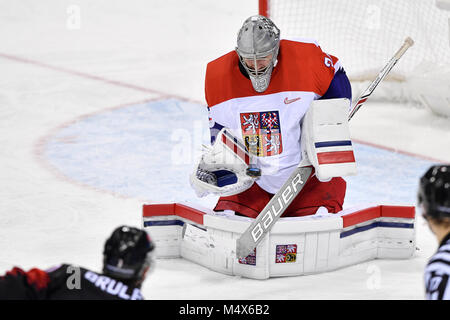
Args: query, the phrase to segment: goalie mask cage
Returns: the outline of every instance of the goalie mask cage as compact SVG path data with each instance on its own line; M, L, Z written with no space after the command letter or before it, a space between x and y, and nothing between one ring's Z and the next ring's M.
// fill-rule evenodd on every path
M450 83L449 73L450 59L450 13L440 4L449 0L286 0L259 0L259 13L272 19L281 31L281 37L286 39L309 38L316 39L323 51L338 57L352 82L355 98L377 74L403 42L409 35L415 42L414 47L410 49L389 74L374 97L382 100L413 101L427 102L423 99L434 99L439 86L443 86L442 82ZM444 91L450 91L448 86L443 89L445 97L442 97L450 110L450 98ZM411 82L417 75L423 78L417 83ZM422 92L427 90L435 92Z

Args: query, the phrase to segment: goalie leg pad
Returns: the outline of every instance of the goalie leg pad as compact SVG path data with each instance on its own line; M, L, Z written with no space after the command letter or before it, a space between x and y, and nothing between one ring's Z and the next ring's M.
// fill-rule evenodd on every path
M257 247L254 253L243 259L236 259L236 236L246 230L251 223L251 219L223 213L216 213L207 208L191 207L185 204L150 204L143 207L143 218L144 226L151 235L156 244L156 257L182 257L221 273L257 279L266 279L271 277L304 275L325 272L352 265L373 259L407 259L413 257L416 250L415 227L415 208L411 206L401 206L369 205L346 209L336 214L327 214L323 211L309 217L281 218Z

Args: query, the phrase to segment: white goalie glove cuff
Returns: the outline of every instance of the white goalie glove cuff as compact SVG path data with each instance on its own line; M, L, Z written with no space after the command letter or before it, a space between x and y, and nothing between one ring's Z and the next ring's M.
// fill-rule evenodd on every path
M211 147L207 147L194 171L190 176L190 181L192 188L196 191L197 196L202 197L208 194L213 194L223 196L231 196L242 192L251 187L256 178L247 174L247 170L250 166L250 155L243 144L235 137L229 133L225 127L218 134L215 142Z

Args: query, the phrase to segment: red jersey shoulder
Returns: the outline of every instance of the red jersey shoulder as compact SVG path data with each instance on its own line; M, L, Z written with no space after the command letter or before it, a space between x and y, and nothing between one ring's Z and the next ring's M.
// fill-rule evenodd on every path
M212 61L207 64L207 71L206 75L208 80L214 81L222 78L228 74L231 74L231 70L236 63L238 62L238 58L237 54L233 51L232 51Z
M337 58L322 51L321 47L317 43L313 41L305 42L301 42L289 40L281 40L280 45L280 52L284 52L286 55L288 60L294 59L300 63L304 68L306 67L314 70L318 72L322 71L326 71L330 74L334 75L334 66L338 59Z
M50 280L49 276L48 276L47 272L37 268L34 268L26 272L22 269L18 267L14 267L11 271L6 272L5 276L0 277L3 280L7 278L25 278L28 285L33 286L35 289L40 290L46 288Z
M280 60L283 60L283 64L285 68L295 69L304 75L303 81L308 88L318 94L323 95L328 88L334 76L335 71L334 66L338 59L322 51L321 47L314 41L309 41L305 42L289 40L280 40Z
M229 99L241 97L249 95L252 91L251 82L239 71L239 59L237 54L234 50L208 63L207 66L205 80L205 95L207 103L209 107L213 106Z

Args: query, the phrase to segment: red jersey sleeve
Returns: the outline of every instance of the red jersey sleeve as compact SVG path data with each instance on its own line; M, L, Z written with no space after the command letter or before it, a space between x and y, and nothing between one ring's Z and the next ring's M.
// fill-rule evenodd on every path
M282 40L280 50L280 60L282 60L283 67L290 76L287 78L292 81L283 81L286 83L292 83L289 88L305 91L311 91L321 96L326 92L334 76L335 72L334 66L338 59L322 51L319 45L314 42L300 42L288 40ZM290 79L296 79L293 81Z
M208 107L210 107L233 98L244 97L249 95L253 95L254 91L251 84L251 81L242 74L239 69L239 59L236 52L232 51L208 63L205 78L205 97Z
M311 61L311 67L313 71L314 76L315 92L319 94L320 96L324 95L330 85L335 73L335 69L334 66L337 61L337 58L327 54L328 53L323 52L318 45L314 50Z
M0 299L40 299L44 297L50 279L48 275L45 271L35 268L32 269L26 272L20 268L15 267L10 271L7 272L4 276L0 277Z

